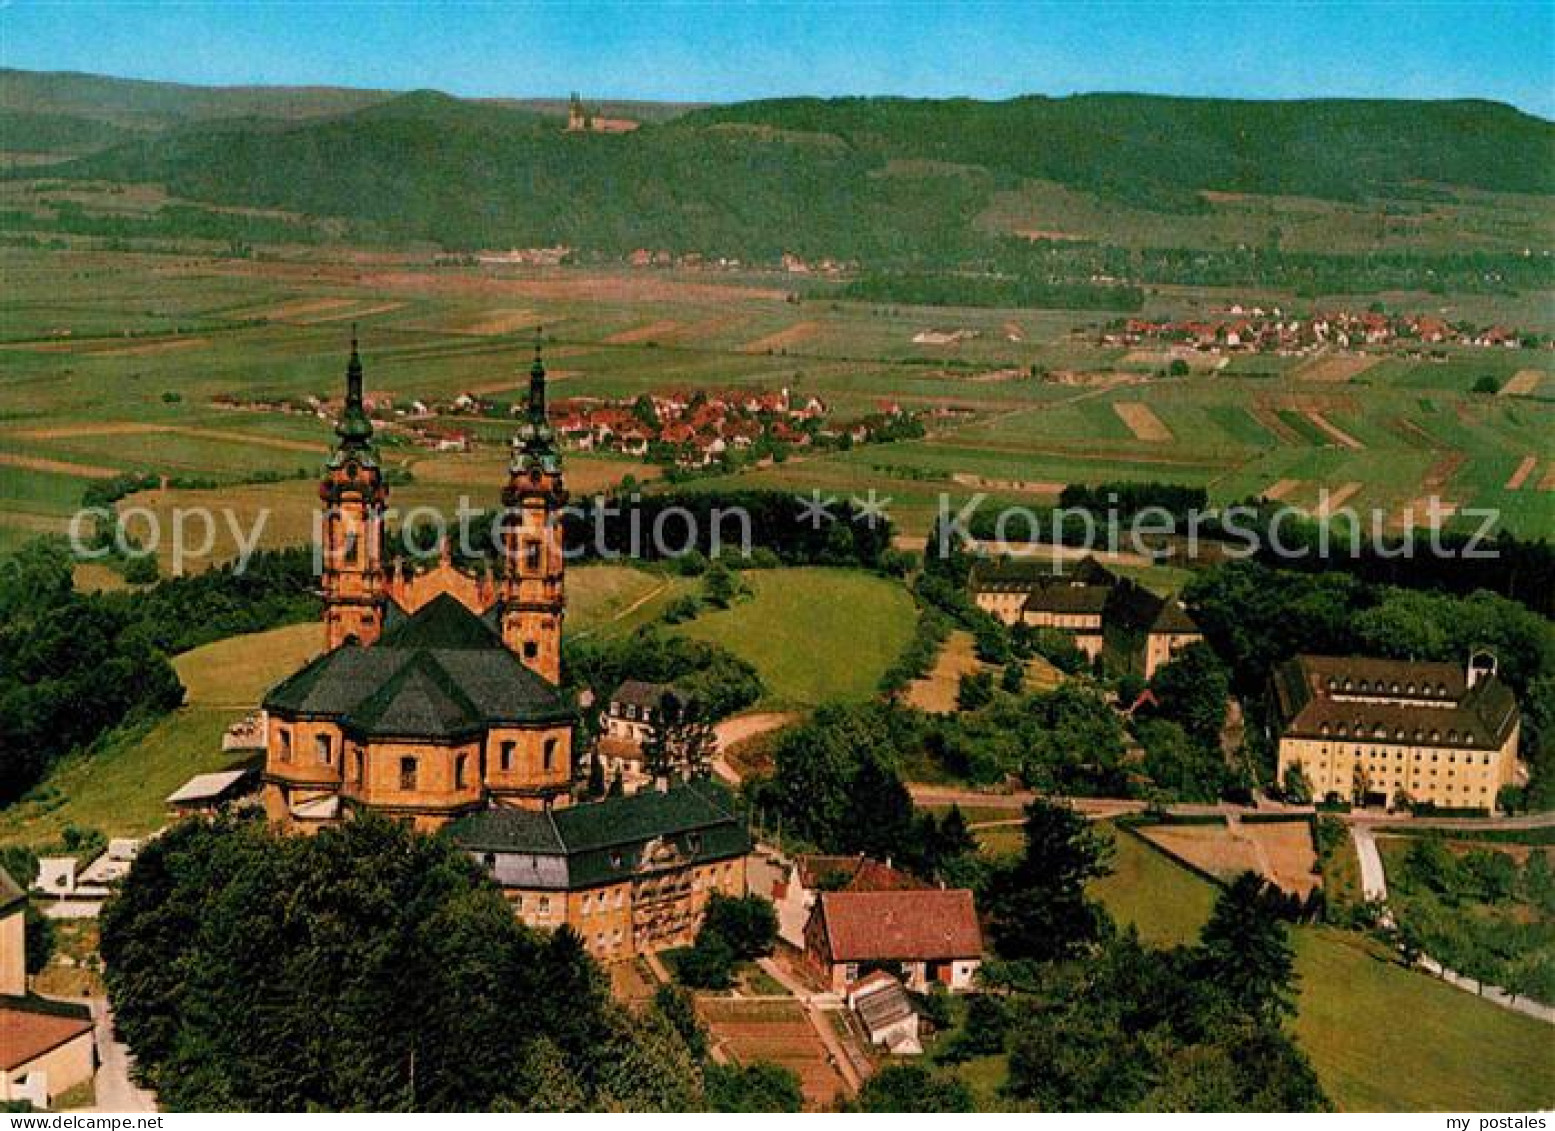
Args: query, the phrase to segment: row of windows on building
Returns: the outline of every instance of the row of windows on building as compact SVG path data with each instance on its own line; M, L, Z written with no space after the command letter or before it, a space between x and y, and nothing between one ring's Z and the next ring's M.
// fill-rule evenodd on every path
M1414 762L1422 762L1425 758L1425 752L1418 750L1409 751L1401 750L1388 751L1356 747L1353 752L1354 757L1381 758L1385 759L1391 754L1394 758L1400 760L1410 756ZM1463 755L1463 765L1475 765L1476 753L1466 751ZM1483 765L1491 765L1496 757L1494 751L1482 754ZM1446 759L1449 764L1457 763L1457 752L1447 752ZM1430 762L1440 762L1441 753L1433 750L1430 754ZM1330 755L1330 748L1324 745L1319 752L1326 757ZM1343 756L1345 752L1342 747L1333 753Z
M405 756L400 759L399 772L400 788L403 792L417 790L419 760L415 756ZM315 757L319 765L334 766L334 752L332 736L318 733L315 737ZM499 746L498 763L501 772L511 772L515 761L518 743L504 740ZM559 739L547 738L542 747L542 771L553 772L559 751ZM455 789L462 789L468 786L469 755L460 754L455 757ZM280 760L284 763L293 762L292 732L284 729L279 732ZM363 757L361 747L353 747L350 780L361 781L363 774Z
M728 862L720 866L690 873L689 878L682 878L675 881L651 881L642 885L637 898L644 901L671 896L686 895L703 887L710 888L717 887L720 881L729 882L735 874L735 863ZM582 893L579 899L579 914L586 916L622 909L628 904L625 885L595 891ZM542 918L552 913L552 897L544 894L527 896L516 892L511 897L515 910L521 913L525 911ZM488 868L494 867L496 862L495 854L487 854L483 859Z
M1411 740L1416 744L1448 742L1474 745L1476 741L1475 732L1469 729L1460 733L1456 728L1450 728L1444 733L1438 728L1427 729L1416 727L1411 731L1402 727L1394 727L1390 735L1388 727L1377 724L1368 729L1362 722L1357 721L1353 724L1345 723L1330 724L1326 722L1319 724L1318 733L1326 737L1331 733L1341 738L1353 735L1357 739L1368 737L1381 740L1390 738L1402 742Z
M1417 695L1417 684L1413 681L1408 681L1401 685L1397 680L1387 683L1381 679L1376 680L1329 677L1326 682L1327 690L1332 693L1355 692L1366 694ZM1439 681L1433 685L1429 682L1422 682L1418 688L1418 694L1445 698L1449 695L1446 683Z

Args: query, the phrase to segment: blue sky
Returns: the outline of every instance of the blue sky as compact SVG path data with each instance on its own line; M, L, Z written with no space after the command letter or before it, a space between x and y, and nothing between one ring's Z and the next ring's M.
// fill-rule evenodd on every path
M640 2L385 3L348 0L152 3L0 0L0 64L31 69L76 70L200 83L328 84L406 89L430 87L465 95L560 96L575 88L590 97L720 101L800 93L1002 97L1104 90L1268 98L1335 96L1494 98L1555 118L1555 3L1364 2L1359 0L1291 0L1287 2L984 2L891 0L802 3Z

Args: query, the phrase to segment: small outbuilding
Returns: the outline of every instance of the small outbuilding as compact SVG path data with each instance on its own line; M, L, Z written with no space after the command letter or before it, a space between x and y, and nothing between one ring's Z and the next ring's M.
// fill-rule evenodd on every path
M192 778L166 799L167 804L177 815L184 816L200 813L214 813L242 797L255 793L259 778L252 768L199 774Z
M919 1037L919 1019L900 980L885 971L873 971L849 989L847 1003L857 1016L872 1044L886 1049L894 1055L917 1055L923 1052Z

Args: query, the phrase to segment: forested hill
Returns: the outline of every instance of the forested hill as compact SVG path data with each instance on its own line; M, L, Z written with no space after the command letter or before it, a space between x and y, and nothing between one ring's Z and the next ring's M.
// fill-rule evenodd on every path
M1422 102L1359 100L1253 101L1100 94L1064 98L1024 97L996 103L961 100L853 99L786 99L705 109L680 119L683 129L729 122L831 136L882 160L918 159L978 166L1011 176L1052 180L1162 209L1192 208L1203 190L1355 200L1369 196L1406 195L1407 186L1421 182L1496 191L1555 192L1555 125L1501 104L1482 101Z
M988 237L983 215L997 195L1038 182L1162 214L1206 210L1205 190L1343 201L1406 201L1418 209L1465 191L1555 194L1555 125L1493 103L1323 101L1267 103L1113 95L1020 99L999 103L889 99L779 100L700 109L623 134L566 134L555 116L419 91L345 113L302 120L259 118L195 121L50 168L48 176L159 183L183 199L344 219L361 238L398 241L428 239L453 249L561 244L615 254L643 247L767 259L786 251L900 265L976 255Z

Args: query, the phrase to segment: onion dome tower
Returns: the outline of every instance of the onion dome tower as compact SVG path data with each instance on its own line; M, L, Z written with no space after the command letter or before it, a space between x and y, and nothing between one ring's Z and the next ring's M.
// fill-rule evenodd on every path
M525 421L514 438L507 482L503 491L502 555L504 568L501 625L503 641L530 668L555 685L561 681L561 627L565 608L563 538L561 511L567 499L554 432L546 416L546 373L541 352L541 335L537 329Z
M324 507L320 539L326 647L332 650L348 643L369 644L376 641L382 630L385 605L383 564L383 520L388 491L372 444L373 428L363 403L363 368L353 327L345 404L336 426L337 443L327 461L319 491Z

